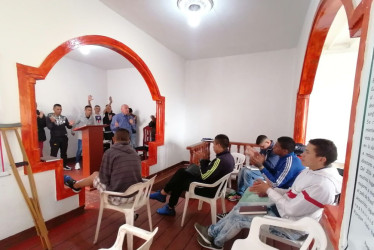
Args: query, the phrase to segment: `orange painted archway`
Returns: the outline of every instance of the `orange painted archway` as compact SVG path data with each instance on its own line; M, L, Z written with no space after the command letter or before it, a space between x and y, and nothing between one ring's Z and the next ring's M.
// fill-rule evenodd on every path
M142 162L142 176L148 176L150 166L157 163L157 147L164 144L165 97L161 96L158 86L152 74L147 66L141 58L132 50L121 42L105 36L93 35L89 35L70 39L59 46L48 55L41 65L37 68L20 64L17 64L17 69L19 89L20 110L22 129L22 140L31 165L34 172L40 172L52 169L56 170L56 175L57 197L59 199L69 196L70 193L64 190L63 186L61 162L41 162L39 154L37 130L36 117L35 85L37 80L44 80L55 64L64 56L71 51L79 48L85 45L95 45L105 47L114 51L121 55L133 64L142 76L146 83L153 99L156 103L156 115L157 119L156 130L156 141L149 143L149 158Z
M350 121L343 180L340 202L337 206L326 206L321 221L330 240L335 249L339 249L339 244L342 221L344 213L344 204L346 193L349 170L356 112L360 89L361 72L363 67L368 25L370 16L370 7L373 0L363 0L355 9L351 0L321 0L316 13L312 27L307 46L297 98L294 127L294 139L298 142L305 143L307 121L310 93L311 95L318 65L325 39L337 12L342 5L344 6L347 16L350 34L351 37L360 37L360 44L356 68L352 101Z

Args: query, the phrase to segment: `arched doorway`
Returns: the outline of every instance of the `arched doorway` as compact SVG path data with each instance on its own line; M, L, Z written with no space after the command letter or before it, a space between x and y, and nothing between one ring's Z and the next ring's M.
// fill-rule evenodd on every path
M152 97L152 100L156 102L156 112L157 120L156 141L150 143L149 148L149 158L142 162L142 176L149 176L149 167L157 162L157 146L164 145L165 98L160 93L156 82L152 74L147 66L141 58L133 51L128 47L122 43L109 37L94 35L89 35L71 39L63 43L48 55L39 68L17 64L17 70L19 86L22 133L23 142L25 146L31 164L34 172L39 172L56 168L51 164L41 162L38 153L38 139L36 133L37 129L35 112L36 108L35 99L35 86L36 80L41 80L45 79L49 72L59 60L71 51L86 45L95 45L105 47L114 51L121 55L134 65L141 75L146 83Z

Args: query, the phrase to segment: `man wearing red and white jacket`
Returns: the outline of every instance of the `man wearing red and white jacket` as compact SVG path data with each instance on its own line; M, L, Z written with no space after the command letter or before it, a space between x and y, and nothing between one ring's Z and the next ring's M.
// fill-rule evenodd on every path
M336 195L341 192L342 179L337 170L330 165L337 159L337 149L333 142L325 139L314 139L310 141L301 157L303 165L310 168L302 171L298 176L290 189L284 189L274 188L268 183L259 180L255 182L250 191L260 194L267 194L271 201L275 203L275 207L269 211L269 215L278 216L293 220L297 220L306 216L318 220L321 218L324 206L334 203ZM209 227L205 227L195 223L195 228L199 234L198 239L199 244L206 248L215 249L222 249L225 242L233 237L243 228L250 228L251 222L254 216L239 214L240 202L230 213L216 224Z

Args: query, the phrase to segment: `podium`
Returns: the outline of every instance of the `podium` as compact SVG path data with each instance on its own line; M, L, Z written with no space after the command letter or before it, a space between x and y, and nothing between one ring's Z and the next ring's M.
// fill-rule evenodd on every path
M82 131L82 144L83 166L82 165L83 172L83 176L86 177L90 175L95 171L99 171L102 159L103 151L103 128L108 125L88 125L81 127L75 128L74 131Z

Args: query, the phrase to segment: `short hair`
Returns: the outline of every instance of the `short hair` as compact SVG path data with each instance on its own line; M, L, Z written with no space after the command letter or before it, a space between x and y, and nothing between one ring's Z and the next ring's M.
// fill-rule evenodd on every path
M133 112L132 108L129 108L129 113L132 113Z
M277 141L282 149L284 149L288 151L288 153L290 153L294 152L295 148L295 142L292 138L284 136L278 138Z
M258 145L262 143L262 142L267 139L269 138L265 135L259 135L256 140L256 144Z
M85 108L85 110L89 108L93 109L92 108L92 106L90 105L86 105Z
M222 145L220 146L224 149L227 149L229 147L230 141L229 143L229 139L226 135L222 134L218 134L215 138L215 141L218 143L216 144Z
M56 107L61 107L61 105L59 104L54 104L53 109Z
M315 150L316 156L323 157L327 158L326 159L325 166L327 166L336 161L337 157L337 149L335 144L331 141L326 139L322 139L318 138L319 139L313 139L308 142L314 146L315 146Z
M120 128L115 132L114 136L117 142L128 142L130 139L130 135L128 130L126 129Z
M97 107L101 108L100 107L99 105L95 105L95 109Z

